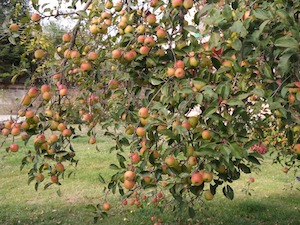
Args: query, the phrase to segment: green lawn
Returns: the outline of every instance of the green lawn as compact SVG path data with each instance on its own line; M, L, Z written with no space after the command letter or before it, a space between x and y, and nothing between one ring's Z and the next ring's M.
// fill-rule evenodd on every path
M77 169L73 169L76 173L69 178L65 178L62 182L62 186L53 185L45 191L41 186L37 193L34 189L34 184L27 185L27 169L20 171L20 162L29 147L24 147L17 153L6 153L2 147L0 154L0 224L70 224L74 225L93 224L93 216L85 207L89 204L97 204L103 201L103 185L98 180L99 172L107 179L114 171L109 170L108 165L115 160L114 154L109 154L108 150L114 144L109 138L101 136L98 140L100 152L96 151L95 146L87 144L88 137L81 137L75 139L78 159L80 160ZM268 224L273 225L300 224L300 191L295 189L300 187L300 182L296 182L296 186L290 191L289 185L294 179L292 173L284 174L279 165L271 165L268 160L262 166L262 172L249 175L243 175L241 179L232 185L235 191L235 199L231 201L226 199L221 193L217 193L213 201L205 203L196 213L196 219L192 221L188 220L188 216L183 216L180 222L175 220L170 210L161 215L158 209L148 206L142 209L138 209L133 206L122 206L120 196L109 196L113 203L113 207L111 211L113 215L98 223L107 225L122 224L155 224L149 219L153 216L160 217L165 224L241 224L254 225L259 224L264 225ZM246 187L250 176L255 177L255 182L251 184L252 197L247 195L242 191ZM57 194L58 188L61 192L61 198Z

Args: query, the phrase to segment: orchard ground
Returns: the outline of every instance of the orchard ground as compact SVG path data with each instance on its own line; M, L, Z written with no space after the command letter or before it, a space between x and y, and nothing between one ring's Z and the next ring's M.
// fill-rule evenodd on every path
M91 204L104 203L103 185L98 180L99 172L107 181L114 171L109 168L109 164L115 162L115 154L108 151L114 143L100 132L97 137L97 143L100 152L97 151L95 145L88 145L88 137L83 135L74 140L75 144L77 157L79 161L77 168L68 167L66 174L73 172L70 177L65 176L61 186L55 185L50 186L47 190L43 190L43 185L40 186L38 191L34 191L34 183L27 185L27 166L20 172L20 163L25 154L32 146L22 146L18 153L6 153L3 148L0 154L1 181L0 186L0 224L73 224L93 224L93 215L87 206ZM153 208L151 204L146 205L141 210L134 206L123 206L121 197L109 194L108 199L112 205L109 217L98 223L101 224L154 224L150 217L160 218L164 224L270 224L288 224L295 225L300 223L300 192L295 189L300 188L300 182L296 181L292 171L286 174L282 172L281 166L272 163L268 157L262 165L260 172L244 175L236 182L232 184L235 192L235 197L233 201L227 200L220 191L212 201L197 204L196 216L192 222L187 215L181 215L181 221L175 221L169 209L161 214L158 208ZM248 186L250 177L254 177L255 181L250 184L251 197L245 193ZM56 193L59 189L61 197ZM45 184L49 178L46 176ZM290 189L292 182L294 187Z

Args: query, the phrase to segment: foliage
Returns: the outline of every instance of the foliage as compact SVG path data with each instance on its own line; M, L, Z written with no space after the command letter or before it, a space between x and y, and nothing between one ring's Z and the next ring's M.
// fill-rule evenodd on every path
M45 189L54 183L61 184L58 180L64 176L66 161L76 165L75 154L71 139L78 137L73 123L87 126L91 144L95 143L97 138L96 126L101 126L116 144L109 150L116 154L117 161L109 167L116 172L107 184L106 192L119 193L125 199L144 191L153 197L153 205L163 204L171 205L174 211L181 212L186 209L192 218L195 214L193 204L203 199L211 200L219 187L228 199L235 198L231 183L240 178L241 173L250 173L253 165L260 164L261 155L248 149L254 145L265 148L261 143L265 140L264 128L277 121L279 131L285 131L290 148L287 152L297 163L300 156L299 137L292 128L298 126L300 93L299 72L299 23L298 19L300 7L298 1L210 1L193 6L193 1L151 1L147 4L136 1L114 3L88 0L82 10L76 10L77 0L70 4L74 11L64 12L59 8L55 11L46 5L40 6L37 1L32 1L34 9L41 12L31 14L31 19L22 35L27 51L34 55L37 68L31 79L39 79L50 85L44 85L39 89L31 87L21 103L20 114L27 118L22 128L34 140L35 148L27 154L33 159L33 166L29 173L29 182L36 180L36 189L42 182L41 175L46 167L52 182L46 184ZM64 34L61 46L54 52L49 42L42 39L40 20L49 17L59 17L68 14L77 22L71 34ZM20 128L18 124L9 124L5 134L18 136ZM172 199L158 197L162 185L171 193ZM100 208L100 216L106 216L108 207ZM49 166L46 160L54 160L57 164ZM125 147L131 148L128 156L124 151ZM197 115L190 115L199 106ZM142 207L141 202L137 199L135 204ZM11 146L10 151L16 151L15 146ZM106 182L100 175L100 182ZM51 138L47 133L51 129Z
M8 37L12 40L14 39L9 36L14 36L16 39L18 35L8 30L8 26L12 20L19 20L27 16L29 7L29 1L22 1L18 0L16 1L4 0L6 1L1 1L0 6L0 25L1 23L0 32L1 36L0 41L0 46L1 50L0 55L0 79L3 80L3 79L7 81L6 77L10 78L14 75L11 74L13 70L17 68L20 64L21 56L24 51L23 47L19 45L14 45L9 42Z

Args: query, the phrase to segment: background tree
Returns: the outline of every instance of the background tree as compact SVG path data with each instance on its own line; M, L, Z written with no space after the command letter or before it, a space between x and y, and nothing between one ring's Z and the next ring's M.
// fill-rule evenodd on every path
M1 47L0 56L0 79L6 82L10 82L10 80L13 76L13 70L17 68L20 64L21 56L24 52L23 46L17 45L13 45L7 38L12 34L9 29L9 25L12 21L17 22L23 18L27 18L29 7L29 1L18 1L5 0L0 2L0 25L1 23L0 32L1 36L0 43L0 49ZM16 38L18 35L14 34Z

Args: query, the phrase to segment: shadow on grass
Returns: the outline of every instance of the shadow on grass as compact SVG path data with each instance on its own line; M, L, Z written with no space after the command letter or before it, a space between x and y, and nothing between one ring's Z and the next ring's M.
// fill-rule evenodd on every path
M213 202L208 202L205 208L199 208L193 221L188 220L187 214L178 220L171 211L165 211L162 215L157 208L147 207L143 209L136 209L136 207L130 206L113 208L111 213L115 214L97 224L114 225L121 224L142 225L155 224L151 220L152 216L161 218L165 224L180 225L190 224L205 225L216 225L220 224L227 225L276 225L300 225L300 191L289 191L288 193L266 196L259 198L259 196L247 197L239 196L232 201L217 197ZM66 202L57 203L51 203L34 204L23 204L19 205L9 204L0 204L0 225L21 224L37 224L41 225L68 224L72 225L93 224L93 217L86 209L85 204L79 203L70 204Z

